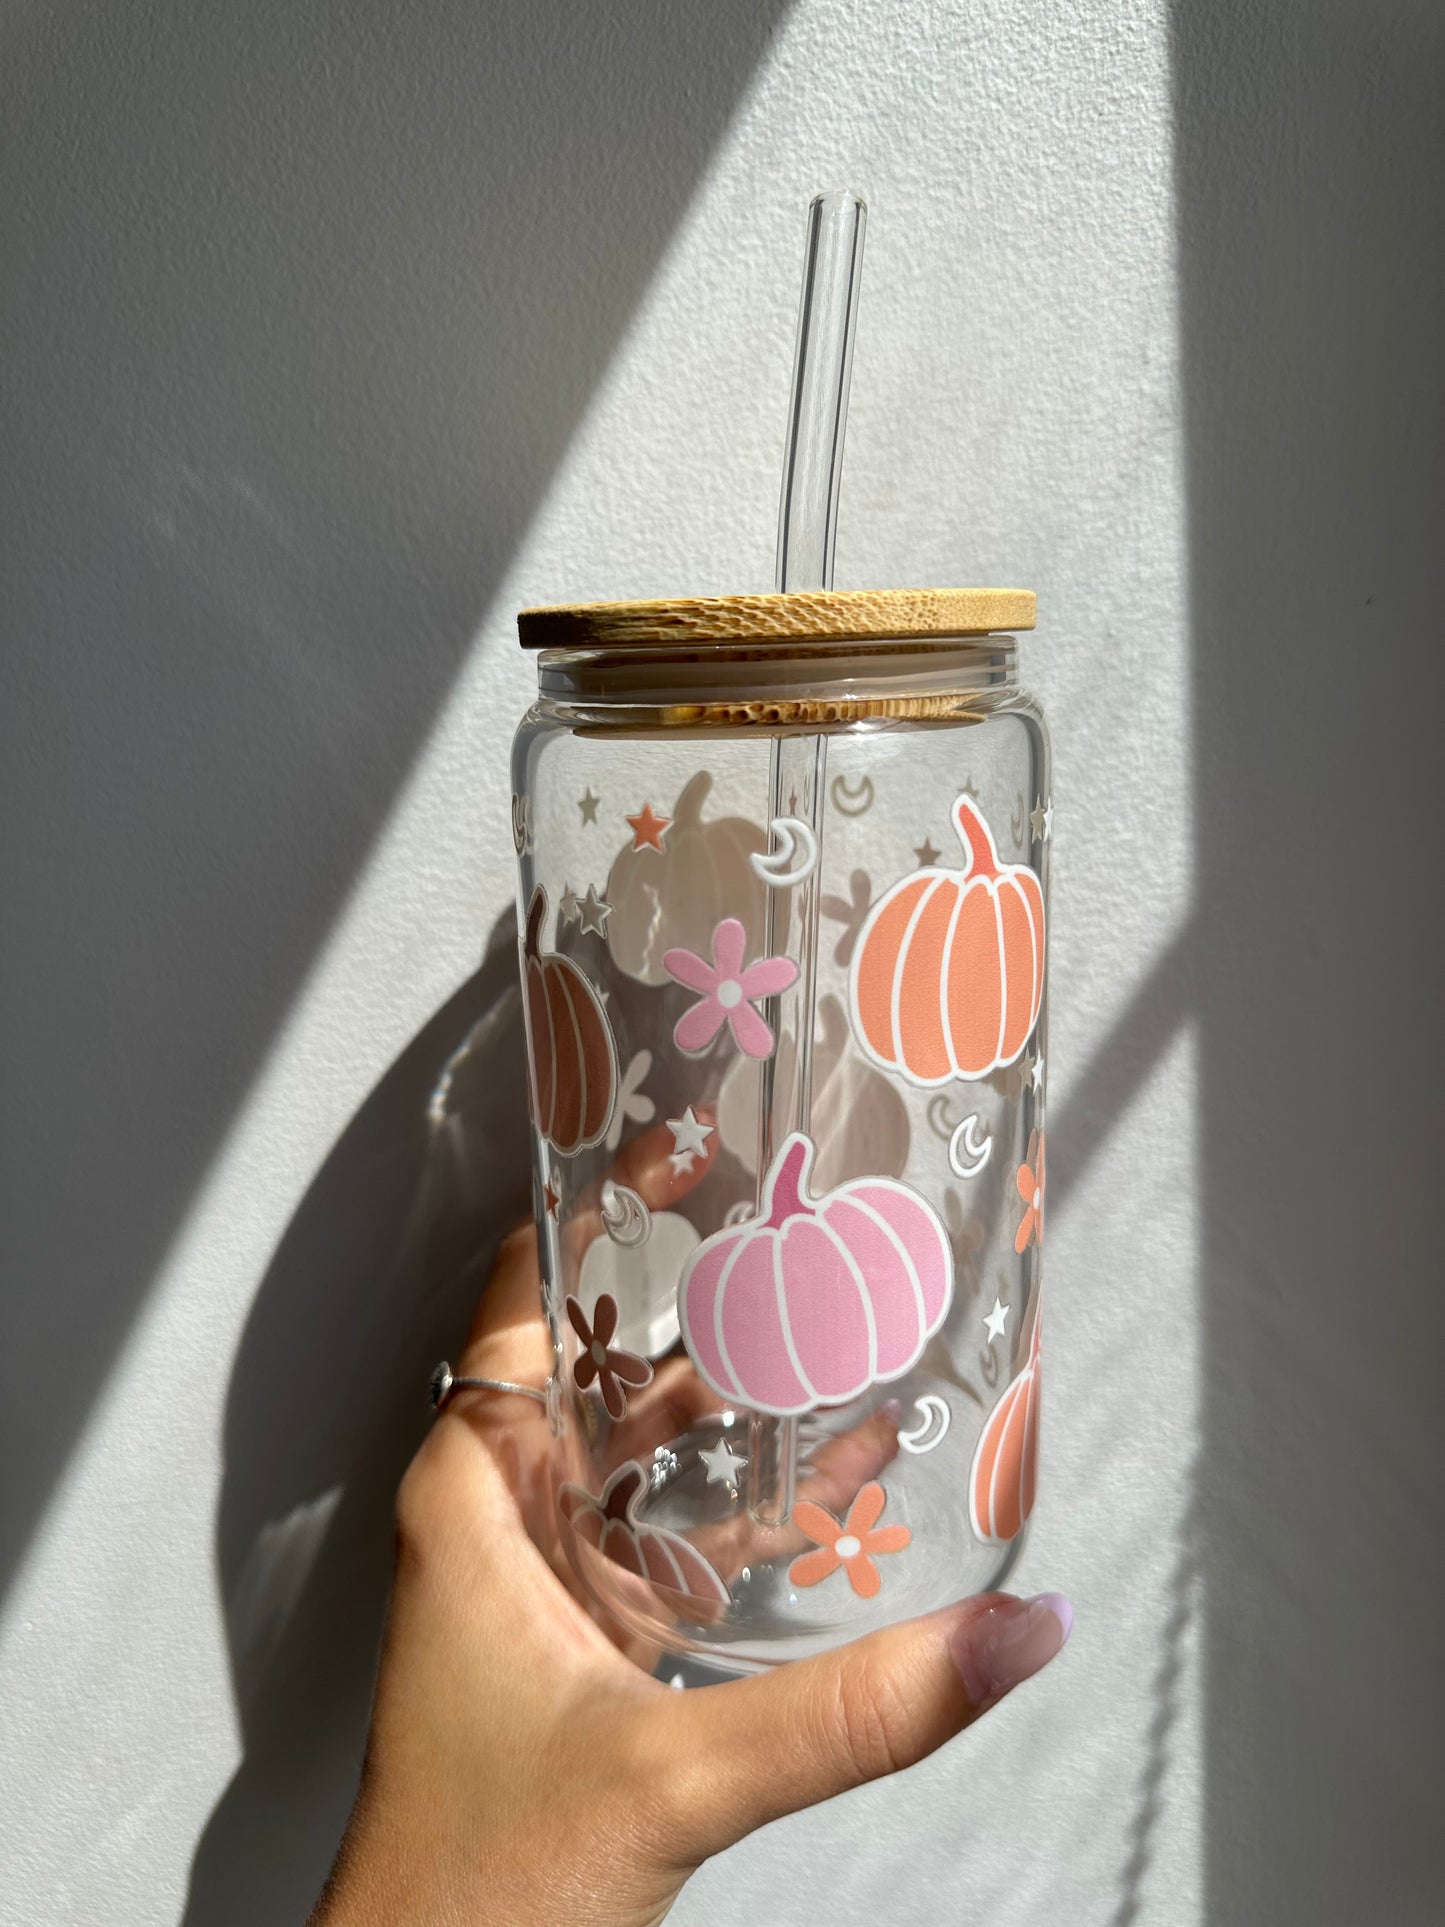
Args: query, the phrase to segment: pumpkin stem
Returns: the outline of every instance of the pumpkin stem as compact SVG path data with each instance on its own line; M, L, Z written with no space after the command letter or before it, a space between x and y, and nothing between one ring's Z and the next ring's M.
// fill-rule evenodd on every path
M535 890L529 905L524 936L524 954L528 957L536 957L540 954L541 932L547 909L547 899L544 887L539 884Z
M955 828L964 847L965 855L963 875L994 879L1001 873L997 849L985 819L966 794L960 794L955 801L952 814Z
M703 803L712 786L713 779L710 771L704 769L698 771L688 782L678 796L673 811L674 824L689 826L696 825L700 818Z
M631 1523L628 1516L632 1506L642 1494L643 1475L637 1464L630 1464L624 1468L607 1494L602 1508L605 1518Z
M793 1133L786 1141L770 1174L763 1202L768 1214L765 1221L770 1228L780 1228L787 1219L800 1215L815 1215L803 1192L803 1185L815 1150L810 1140L801 1133Z

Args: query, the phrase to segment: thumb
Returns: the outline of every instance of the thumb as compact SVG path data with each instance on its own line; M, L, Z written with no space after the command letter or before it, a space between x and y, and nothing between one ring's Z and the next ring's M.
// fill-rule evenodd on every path
M694 1763L685 1811L695 1816L697 1837L687 1843L698 1859L720 1850L762 1824L922 1760L1049 1662L1065 1644L1073 1623L1072 1606L1060 1593L1025 1599L986 1593L953 1608L891 1627L824 1655L788 1664L766 1674L684 1695L675 1713L688 1723L683 1752Z

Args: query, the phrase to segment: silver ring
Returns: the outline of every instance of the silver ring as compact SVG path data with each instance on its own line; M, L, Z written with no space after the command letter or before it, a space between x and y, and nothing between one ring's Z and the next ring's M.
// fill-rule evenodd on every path
M546 1392L540 1388L485 1377L455 1376L448 1362L443 1361L434 1369L429 1381L429 1396L433 1408L439 1411L453 1392L468 1389L482 1389L525 1396L546 1406Z

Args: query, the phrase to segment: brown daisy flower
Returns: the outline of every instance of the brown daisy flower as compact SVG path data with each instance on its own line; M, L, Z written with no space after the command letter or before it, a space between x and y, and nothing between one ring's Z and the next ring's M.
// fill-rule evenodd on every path
M582 1346L572 1369L575 1382L581 1390L597 1381L607 1411L614 1420L621 1420L627 1408L627 1388L644 1388L653 1379L652 1365L631 1352L609 1345L618 1325L618 1304L609 1293L597 1298L590 1323L579 1302L569 1294L565 1303L568 1318Z

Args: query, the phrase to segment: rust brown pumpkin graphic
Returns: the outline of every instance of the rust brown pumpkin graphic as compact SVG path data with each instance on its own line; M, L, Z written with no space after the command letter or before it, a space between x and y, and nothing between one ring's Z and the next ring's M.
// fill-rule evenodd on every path
M542 949L542 932L547 910L546 892L538 885L529 905L523 947L530 1077L534 1119L541 1134L561 1155L571 1155L602 1140L607 1130L615 1101L617 1070L615 1043L597 992L572 959Z

